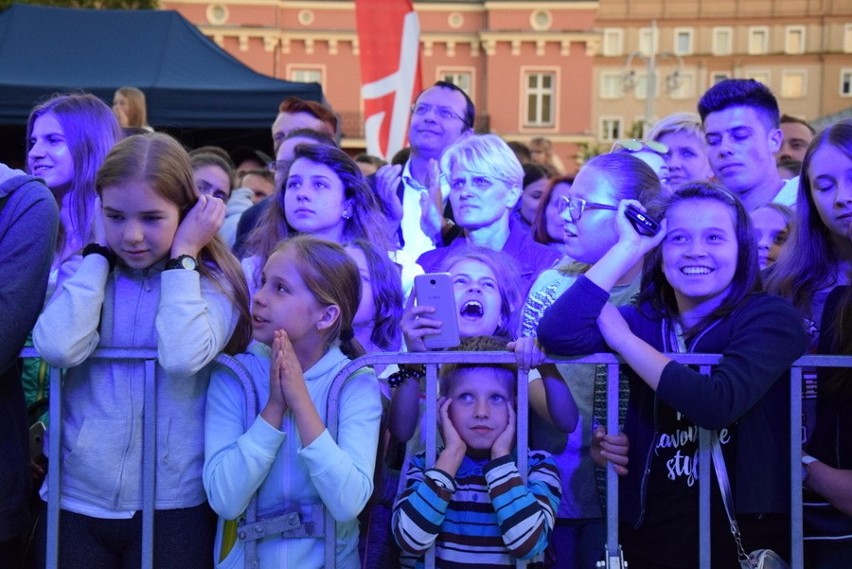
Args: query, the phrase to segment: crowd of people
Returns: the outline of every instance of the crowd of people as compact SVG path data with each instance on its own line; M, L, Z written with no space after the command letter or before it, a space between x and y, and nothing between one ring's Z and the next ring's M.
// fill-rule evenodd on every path
M283 100L271 128L275 157L252 149L186 148L148 125L143 92L129 86L116 90L112 108L91 94L56 95L34 107L27 125L27 172L0 167L2 358L0 362L0 567L36 567L44 563L47 501L58 500L60 567L135 567L141 562L143 362L93 359L98 348L156 348L155 568L244 567L247 540L256 541L260 567L324 567L326 538L314 531L326 509L336 521L336 568L423 567L425 554L433 545L437 567L511 567L521 558L533 567L591 569L603 556L606 539L604 471L619 473L620 542L633 569L691 569L698 566L698 428L713 430L730 473L734 510L746 550L769 548L790 559L790 389L790 365L803 354L852 354L852 121L842 120L817 132L802 120L782 114L770 89L753 80L727 79L705 91L695 110L661 118L643 140L623 139L570 174L546 138L524 144L473 131L476 108L464 90L442 80L419 93L411 109L407 149L388 163L366 154L353 158L337 146L338 118L321 102ZM802 451L806 568L847 568L852 546L852 368L820 368L808 376L816 400L806 419ZM337 436L327 429L327 403L333 378L353 359L370 352L426 351L429 337L457 326L460 351L511 351L517 364L443 364L437 417L425 417L425 368L410 364L366 367L350 375L340 393ZM60 496L48 495L45 456L29 442L29 427L44 423L43 402L48 395L62 399ZM619 432L605 430L606 366L549 359L611 351L621 357ZM714 568L736 566L739 550L716 488L711 495L711 559ZM529 440L524 477L517 468L516 370L529 371ZM455 309L416 303L418 274L447 273ZM261 407L251 415L233 371L214 362L219 353L231 354L249 373ZM707 375L670 358L669 353L721 353L722 359ZM256 495L258 516L279 530L246 538L245 510ZM438 421L441 445L434 465L425 459L425 420ZM63 368L61 393L47 393L47 367ZM34 346L41 358L19 359L26 345Z

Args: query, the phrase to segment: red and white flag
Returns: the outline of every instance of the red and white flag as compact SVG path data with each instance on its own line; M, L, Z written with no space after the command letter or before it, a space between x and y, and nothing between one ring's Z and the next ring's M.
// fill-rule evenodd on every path
M421 89L419 62L419 22L410 0L356 0L356 16L360 50L361 78L361 94L364 101L365 133L367 152L387 160L405 146L410 104Z

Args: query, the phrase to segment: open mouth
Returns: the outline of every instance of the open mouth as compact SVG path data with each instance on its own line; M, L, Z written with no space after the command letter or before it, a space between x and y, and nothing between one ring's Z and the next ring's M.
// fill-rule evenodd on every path
M460 316L468 318L481 318L484 314L484 309L483 305L479 301L473 300L469 300L463 304L460 311Z
M682 273L689 276L696 275L705 275L711 273L713 269L706 267L700 267L692 266L690 267L683 267L681 270Z

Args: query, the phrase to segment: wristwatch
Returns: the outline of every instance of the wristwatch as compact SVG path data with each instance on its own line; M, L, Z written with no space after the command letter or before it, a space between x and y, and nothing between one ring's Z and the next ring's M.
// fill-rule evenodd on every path
M802 480L803 484L808 478L809 474L808 466L814 462L818 462L818 459L812 456L808 455L802 455Z
M196 259L189 255L182 255L169 260L166 265L165 270L179 269L190 270L197 270L198 264Z

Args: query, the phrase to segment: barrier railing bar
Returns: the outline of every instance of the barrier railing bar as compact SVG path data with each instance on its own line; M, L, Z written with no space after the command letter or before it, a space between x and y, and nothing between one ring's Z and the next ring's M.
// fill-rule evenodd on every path
M142 542L144 546L142 550L142 569L153 569L154 520L156 487L157 416L156 373L156 360L147 359L145 363L143 411L143 480L151 481L143 484Z
M711 569L711 526L710 521L711 511L710 506L711 488L715 481L715 475L712 469L711 448L712 444L711 431L698 427L698 488L699 510L699 569ZM701 365L700 370L701 375L710 375L712 368L708 365Z
M798 569L804 566L803 537L803 520L802 469L798 466L801 462L801 455L803 443L802 418L803 371L801 367L792 367L791 372L790 405L791 411L790 437L791 493L791 567Z
M122 348L101 348L92 353L91 359L145 360L145 399L143 457L146 480L151 480L143 489L143 567L153 567L153 518L155 491L155 460L151 460L156 451L156 391L155 370L157 351L150 349ZM802 367L852 367L852 356L806 355L793 362L791 372L791 445L790 454L791 476L791 568L799 569L803 567L801 469L797 469L801 448L801 395ZM346 365L337 376L344 378L363 366L379 364L427 364L427 393L437 394L437 366L442 363L514 363L514 354L498 352L423 352L417 353L379 353L363 356ZM48 475L49 490L46 562L49 567L58 566L60 497L61 397L51 397L49 403L50 422L53 427L49 440L50 465ZM574 358L547 358L546 363L606 364L608 368L607 431L614 434L618 428L618 366L621 360L613 354L603 353ZM617 552L617 478L611 466L608 470L608 556ZM682 364L702 366L702 373L709 373L709 368L723 357L717 354L666 354ZM709 437L702 428L699 432L699 480L710 481ZM329 395L329 428L336 437L338 401L344 381L336 381ZM246 399L247 421L257 415L257 402L251 379L238 373L246 391L253 399ZM436 452L435 426L427 422L427 464L434 464ZM521 443L526 448L526 437L520 433L528 429L528 423L519 410L519 470L526 479L526 465L521 469ZM709 546L704 547L709 535L701 520L701 568L709 567ZM50 393L61 393L61 369L50 368ZM525 416L528 411L527 385L525 381L519 383L519 407ZM699 484L702 507L709 511L709 484ZM330 533L326 533L327 552L329 545L334 556L336 540L333 519ZM436 416L437 399L433 396L426 399L427 416ZM24 348L20 357L40 357L35 348ZM234 360L229 356L219 355L219 361ZM614 527L609 508L615 508ZM326 511L326 524L331 515ZM254 500L249 509L255 507Z
M618 476L613 467L610 463L606 469L607 491L607 537L605 555L605 569L618 569L622 568L621 551L618 535L619 529L618 494ZM620 376L618 363L607 363L606 431L608 435L617 435L620 428L619 417Z

